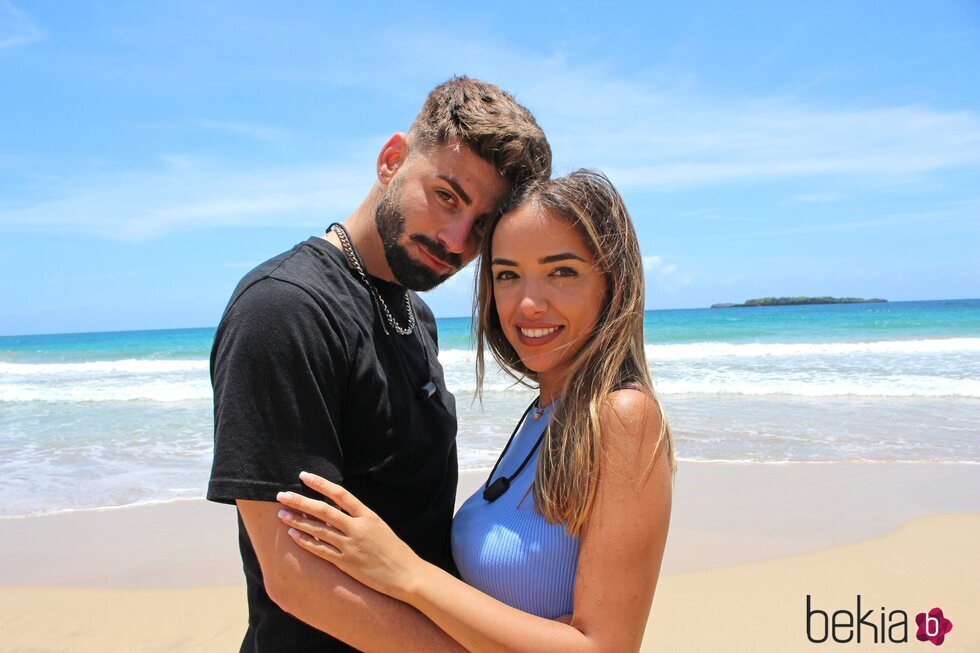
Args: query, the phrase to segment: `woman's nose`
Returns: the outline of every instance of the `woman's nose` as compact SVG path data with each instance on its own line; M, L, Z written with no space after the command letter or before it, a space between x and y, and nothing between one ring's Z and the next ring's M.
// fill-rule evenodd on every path
M547 302L540 292L538 292L534 284L526 284L520 304L520 309L523 315L527 317L532 317L542 314L547 308Z

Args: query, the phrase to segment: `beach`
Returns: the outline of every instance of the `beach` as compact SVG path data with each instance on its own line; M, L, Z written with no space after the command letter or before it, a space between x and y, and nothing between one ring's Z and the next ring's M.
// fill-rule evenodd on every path
M620 3L603 10L593 3L388 3L85 2L0 0L0 233L0 652L238 651L247 630L260 641L291 628L250 623L243 564L254 581L258 564L235 508L205 498L271 497L296 485L301 468L337 478L420 548L442 530L424 517L438 507L446 529L458 470L457 510L495 469L515 484L549 472L549 456L617 507L591 522L606 560L576 576L583 631L583 600L641 605L624 578L647 582L631 541L612 526L663 533L663 506L611 488L607 454L648 444L632 419L608 425L601 402L569 388L641 389L655 400L676 467L670 527L653 607L643 628L642 653L776 652L907 648L980 653L980 432L980 87L980 2ZM570 543L527 520L499 518L475 545L486 586L535 602L569 578L567 563L551 571L530 556ZM595 429L553 429L539 440L519 429L549 424L579 425L583 408ZM919 641L917 621L952 629L943 641ZM267 568L272 593L290 607L295 583L283 591ZM624 351L630 360L603 376L599 358L618 364ZM407 639L378 624L397 652ZM496 567L517 572L517 583L501 583Z
M980 651L980 569L975 551L980 540L980 470L974 465L947 464L855 463L724 464L681 462L676 478L671 529L662 572L642 651L789 651L834 648L832 641L816 646L806 636L806 595L811 595L813 609L854 611L858 593L877 619L881 608L908 613L910 647L924 645L915 640L914 615L938 606L954 624L942 651ZM244 585L237 549L235 514L232 508L191 499L149 506L82 511L0 520L0 651L236 651L246 624ZM483 481L486 470L468 470L461 475L460 500ZM841 644L845 649L869 647L870 628L864 628L862 644ZM814 638L820 618L812 620Z
M835 644L846 632L818 632L823 614L861 612L907 614L909 646L916 646L914 616L938 606L954 624L943 651L980 650L980 629L969 621L979 613L980 526L980 299L820 306L647 311L644 324L645 353L674 436L678 462L670 533L659 586L645 637L644 651L786 651L875 646L865 625L861 643ZM247 621L234 509L203 501L212 455L212 421L208 355L215 330L209 328L81 334L0 337L0 473L5 481L0 516L0 651L237 651ZM481 402L476 400L471 324L467 318L439 318L440 362L457 403L461 501L482 482L533 393L490 366Z

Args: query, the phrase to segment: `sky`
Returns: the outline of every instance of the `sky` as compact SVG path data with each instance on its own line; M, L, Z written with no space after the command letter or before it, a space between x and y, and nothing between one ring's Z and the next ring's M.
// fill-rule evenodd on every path
M0 2L0 335L215 326L236 282L251 268L347 216L371 188L377 151L392 133L407 129L429 90L456 73L491 81L510 92L534 113L553 147L556 174L587 166L605 171L624 196L637 229L646 269L647 309L700 307L764 296L809 295L880 297L893 301L979 297L980 288L980 2L962 1L686 2L618 3L612 8L574 2L414 3L232 2ZM439 318L470 314L470 270L424 296Z

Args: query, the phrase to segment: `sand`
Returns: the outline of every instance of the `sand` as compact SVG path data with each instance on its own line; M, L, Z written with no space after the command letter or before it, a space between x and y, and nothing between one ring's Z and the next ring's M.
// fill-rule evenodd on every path
M899 464L788 464L782 465L681 463L677 477L671 531L662 574L644 644L643 651L780 651L880 648L870 641L871 629L862 629L862 644L811 644L806 636L806 595L815 609L855 611L857 594L862 596L862 611L903 610L909 622L909 647L933 646L915 641L915 614L939 606L955 625L941 651L980 651L980 466L969 465ZM0 520L0 651L237 651L246 619L242 574L238 556L234 509L197 500L157 505ZM486 471L462 474L460 498L482 481ZM821 637L819 617L811 621L813 636Z

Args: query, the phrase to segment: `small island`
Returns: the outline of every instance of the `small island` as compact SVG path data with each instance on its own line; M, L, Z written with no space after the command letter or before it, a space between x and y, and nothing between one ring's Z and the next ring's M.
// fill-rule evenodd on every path
M768 297L764 298L751 299L741 304L729 303L712 304L710 308L733 308L767 306L781 306L858 303L886 303L886 299L873 298L869 299L857 298L813 297Z

